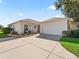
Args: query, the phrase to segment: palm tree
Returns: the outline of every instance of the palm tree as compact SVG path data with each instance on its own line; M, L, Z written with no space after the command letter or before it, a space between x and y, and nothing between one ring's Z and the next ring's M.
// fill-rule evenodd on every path
M78 17L79 19L79 0L58 0L55 2L56 10L61 10L61 11L65 16L69 18L73 18L75 22L76 21L79 21Z

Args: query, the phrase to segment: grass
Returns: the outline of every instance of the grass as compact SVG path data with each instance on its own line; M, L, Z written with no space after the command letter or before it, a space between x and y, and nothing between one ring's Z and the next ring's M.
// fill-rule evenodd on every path
M65 37L61 38L61 42L60 40L61 43L66 49L74 54L79 57L79 38L70 38Z
M4 38L7 37L7 34L6 34L2 32L0 32L0 38Z

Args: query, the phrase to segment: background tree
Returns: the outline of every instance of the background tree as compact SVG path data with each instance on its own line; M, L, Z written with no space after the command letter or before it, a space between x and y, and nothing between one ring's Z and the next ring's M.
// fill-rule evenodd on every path
M12 29L9 27L5 27L1 30L6 34L10 34L10 33Z
M79 21L79 0L57 0L55 3L56 8L57 10L61 10L61 11L65 16L69 18L73 18L75 22L76 20L76 22Z
M2 27L4 26L0 25L0 30L4 28Z

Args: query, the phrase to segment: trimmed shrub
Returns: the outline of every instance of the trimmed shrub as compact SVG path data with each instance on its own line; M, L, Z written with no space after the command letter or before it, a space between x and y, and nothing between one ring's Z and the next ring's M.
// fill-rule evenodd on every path
M68 37L79 38L79 30L72 30L70 31L63 31L62 33L64 37Z
M74 30L72 35L71 33L72 37L79 38L79 30L75 30L75 32Z
M6 27L1 30L6 34L10 34L10 33L12 29L8 27Z
M14 31L10 34L17 35L18 35L18 32Z
M71 34L71 32L69 31L63 31L62 34L64 37L69 37Z

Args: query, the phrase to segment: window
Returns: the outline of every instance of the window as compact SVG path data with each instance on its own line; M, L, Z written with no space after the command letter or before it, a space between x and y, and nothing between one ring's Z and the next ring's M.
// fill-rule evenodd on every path
M36 26L33 27L36 28Z
M28 25L24 25L24 30L27 31L28 31Z
M12 30L14 33L15 29L14 24Z

